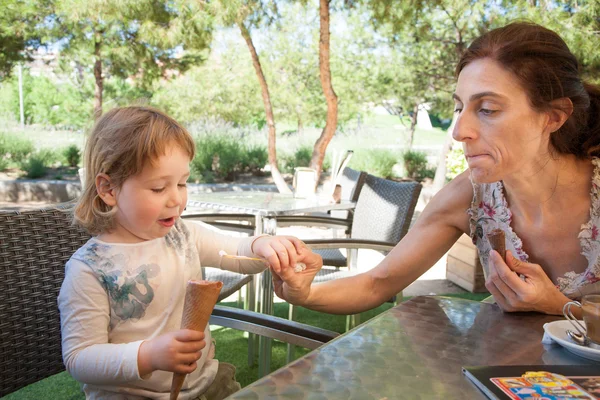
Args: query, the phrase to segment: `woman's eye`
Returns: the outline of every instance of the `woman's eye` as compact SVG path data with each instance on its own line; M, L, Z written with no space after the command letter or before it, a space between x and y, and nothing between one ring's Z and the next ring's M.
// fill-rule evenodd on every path
M463 110L460 108L455 108L454 111L454 113L459 113Z
M497 111L498 110L494 110L486 109L482 108L481 110L480 108L480 112L485 115L491 115Z
M156 193L160 193L164 191L164 188L155 188L151 189L151 190Z
M178 184L178 187L183 188L187 187L187 183L183 183L185 184Z

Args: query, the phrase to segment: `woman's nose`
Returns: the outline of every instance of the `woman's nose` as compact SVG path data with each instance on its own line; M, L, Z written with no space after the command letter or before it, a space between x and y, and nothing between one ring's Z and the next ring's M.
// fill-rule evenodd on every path
M453 129L452 134L453 139L460 142L464 142L465 140L472 139L476 136L475 129L473 125L473 121L470 121L466 114L462 113L456 116L456 118Z

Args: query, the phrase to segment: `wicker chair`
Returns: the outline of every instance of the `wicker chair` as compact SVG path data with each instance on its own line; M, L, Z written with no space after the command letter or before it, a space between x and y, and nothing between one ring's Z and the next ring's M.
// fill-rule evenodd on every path
M409 229L414 211L422 186L416 182L397 182L368 175L363 186L355 209L349 238L334 239L304 240L307 245L322 256L324 267L315 276L314 282L318 283L350 276L355 273L358 249L369 249L387 253L402 239ZM349 329L357 325L360 319L360 315L348 315L346 327ZM289 309L289 319L294 320L296 307L290 304ZM294 350L293 346L288 345L288 360L292 360ZM348 257L344 256L340 249L346 249ZM400 292L396 297L401 296Z
M65 207L59 206L54 208L23 211L0 211L0 355L0 398L25 386L48 377L64 370L61 349L60 320L57 304L57 298L64 275L64 265L74 252L90 238L85 231L71 224L71 216ZM311 348L315 348L337 336L337 333L296 323L290 324L287 320L246 311L216 306L210 323L246 331Z

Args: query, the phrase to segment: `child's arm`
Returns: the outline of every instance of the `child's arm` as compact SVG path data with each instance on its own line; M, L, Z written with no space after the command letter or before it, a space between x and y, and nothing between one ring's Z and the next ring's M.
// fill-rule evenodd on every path
M108 329L110 321L110 313L107 293L92 270L86 265L80 261L71 259L66 266L66 275L62 285L58 300L61 317L62 346L63 358L67 371L79 382L102 385L120 383L140 379L137 366L137 353L142 340L129 343L113 344L108 344Z
M302 241L292 236L271 236L267 235L243 238L232 236L206 224L196 221L192 222L186 221L188 228L193 231L200 256L202 266L220 267L222 269L245 274L252 274L261 272L269 266L276 269L294 267L297 262L301 262L300 249L304 249L303 254L310 252ZM266 261L239 260L220 256L221 251L231 255L237 255L265 259Z
M108 298L111 294L107 293L92 270L81 261L71 260L67 263L66 274L59 296L58 301L61 317L62 344L63 358L67 370L78 382L100 385L112 385L121 384L145 378L155 370L161 370L184 373L192 373L196 368L196 361L201 357L201 351L205 348L204 333L190 330L180 330L161 335L147 341L139 340L120 344L108 343L108 330L110 322L110 308Z

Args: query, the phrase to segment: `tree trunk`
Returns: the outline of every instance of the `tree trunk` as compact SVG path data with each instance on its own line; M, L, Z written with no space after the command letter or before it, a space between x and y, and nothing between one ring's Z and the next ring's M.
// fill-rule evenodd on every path
M327 114L325 126L320 136L315 143L310 165L310 168L317 170L317 177L320 177L322 170L322 166L325 155L326 149L336 131L338 116L338 99L331 82L330 59L330 27L329 0L320 0L320 28L319 57L320 79L322 88L327 104Z
M296 107L297 123L297 134L300 136L302 136L303 132L303 126L304 128L302 117L299 106Z
M413 114L411 118L411 124L409 130L409 150L412 149L414 141L414 134L416 129L418 112L419 108L419 103L416 103L413 109Z
M94 56L95 60L94 67L95 87L94 100L94 120L96 120L102 115L103 97L103 87L102 64L101 54L102 40L102 32L95 32L94 39Z
M253 64L261 89L263 102L265 110L267 126L268 126L268 156L272 178L280 193L291 193L291 191L281 174L277 166L276 147L276 131L268 87L260 62L258 55L252 41L249 31L243 22L239 22L238 26L244 39L246 42L250 52Z

